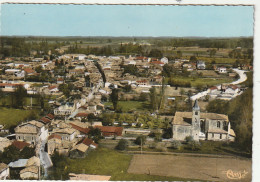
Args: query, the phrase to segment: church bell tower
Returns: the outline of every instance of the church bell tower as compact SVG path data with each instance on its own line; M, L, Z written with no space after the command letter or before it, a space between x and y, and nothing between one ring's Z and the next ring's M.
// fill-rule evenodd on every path
M200 108L198 104L198 102L196 99L193 107L192 110L192 135L194 140L197 141L199 140L200 126Z

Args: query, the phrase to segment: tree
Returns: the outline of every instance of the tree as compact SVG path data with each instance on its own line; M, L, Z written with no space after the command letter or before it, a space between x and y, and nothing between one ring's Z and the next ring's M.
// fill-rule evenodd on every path
M185 91L182 87L180 91L181 96L183 96L185 93Z
M12 106L16 108L22 108L24 106L25 102L25 97L27 96L27 92L25 88L22 86L18 86L14 93L13 92L12 99Z
M172 138L173 133L172 132L172 128L166 128L162 130L164 131L163 132L162 137L168 139Z
M146 136L141 135L139 136L138 136L134 142L135 144L140 145L144 145L146 141Z
M124 70L123 74L128 73L132 75L140 76L139 75L139 73L138 68L134 65L125 65L127 66L123 66Z
M163 53L159 50L157 49L153 49L150 51L148 56L151 57L158 58L162 58L163 57Z
M158 99L156 91L156 89L157 88L153 87L149 89L150 93L150 105L152 110L154 111L158 109Z
M114 111L115 110L117 110L118 102L119 95L118 97L119 90L114 88L113 90L112 88L112 93L110 94L110 98L113 104Z
M131 85L126 85L124 88L125 93L126 92L130 92L132 89Z
M210 49L209 51L210 57L214 57L216 53L216 49Z
M198 59L194 56L191 56L190 59L191 62L196 62L197 60Z
M6 147L0 157L0 161L7 164L14 161L18 160L20 157L20 153L19 148L18 150L15 146L11 145L7 147Z
M22 151L20 153L20 157L24 159L28 159L34 156L35 156L35 148L26 146L27 147L24 147Z
M43 71L42 66L37 66L35 69L36 72L38 73L42 73Z
M116 147L115 148L115 149L120 150L125 150L127 148L128 142L127 140L123 139L119 140L119 141Z
M73 89L70 89L68 84L60 84L58 88L61 92L62 91L65 96L68 97L70 96L70 91Z
M96 128L90 127L90 131L88 133L88 137L94 140L96 144L97 143L98 143L99 140L103 138L102 135L102 133L100 129L98 128Z

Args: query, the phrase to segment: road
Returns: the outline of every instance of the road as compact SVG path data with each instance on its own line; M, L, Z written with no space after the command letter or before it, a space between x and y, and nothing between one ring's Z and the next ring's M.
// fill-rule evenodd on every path
M41 141L40 149L39 150L39 154L41 163L44 168L44 174L45 172L44 176L47 176L47 169L53 165L49 155L48 153L44 151L45 146L46 142L47 141Z
M239 79L229 84L237 85L235 84L239 84L247 80L247 77L245 73L247 71L237 69L233 69L233 71L234 71L239 75ZM193 101L207 95L209 92L209 90L201 92L200 92L195 95L194 94L191 98L192 101L193 99ZM222 87L220 86L222 85L217 85L218 88Z

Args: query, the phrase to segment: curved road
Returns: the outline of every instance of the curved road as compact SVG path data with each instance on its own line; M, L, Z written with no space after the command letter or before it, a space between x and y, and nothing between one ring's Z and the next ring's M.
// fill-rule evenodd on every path
M237 85L235 84L239 84L247 80L247 76L246 76L245 72L248 72L244 70L234 69L232 70L234 71L239 75L239 79L229 84ZM198 94L191 96L191 100L193 100L193 101L207 95L209 92L209 90L201 92L198 93ZM217 85L217 86L219 89L221 85Z

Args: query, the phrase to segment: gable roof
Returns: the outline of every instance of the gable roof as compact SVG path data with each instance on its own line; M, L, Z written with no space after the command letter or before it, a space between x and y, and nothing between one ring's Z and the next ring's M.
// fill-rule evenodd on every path
M26 165L27 167L30 166L40 166L40 159L38 157L34 156L30 158L29 158Z
M16 168L25 167L27 163L28 159L19 159L19 160L12 162L9 163L8 166L14 168Z
M49 140L54 139L52 138L60 139L61 141L61 136L57 134L53 134L49 136L48 139Z
M73 128L85 134L86 134L91 130L88 128L84 128L80 126L76 125L72 123L69 123L72 127Z
M82 143L81 143L77 145L72 148L72 150L78 150L84 153L85 152L86 152L89 147L86 145Z
M172 124L177 125L184 125L189 126L190 124L184 121L186 117L187 118L192 118L192 112L176 112L173 120ZM200 113L200 118L204 119L219 120L224 120L229 121L228 118L228 116L223 114L211 113Z
M89 115L86 113L79 113L75 116L78 117L87 117Z
M30 68L25 68L24 70L27 74L34 73L36 72L32 69Z
M21 150L25 147L31 145L29 143L21 141L13 141L12 145L19 149L20 150Z
M27 167L21 170L20 173L21 174L26 172L30 172L33 173L38 174L38 170L40 169L36 166L31 166Z
M54 119L54 115L50 113L45 116L45 117L50 119L50 120Z
M104 136L114 135L115 134L119 136L120 136L122 135L123 127L106 126L105 126L95 126L95 128L99 128Z
M45 117L43 117L39 120L46 124L50 123L51 121L51 120Z

